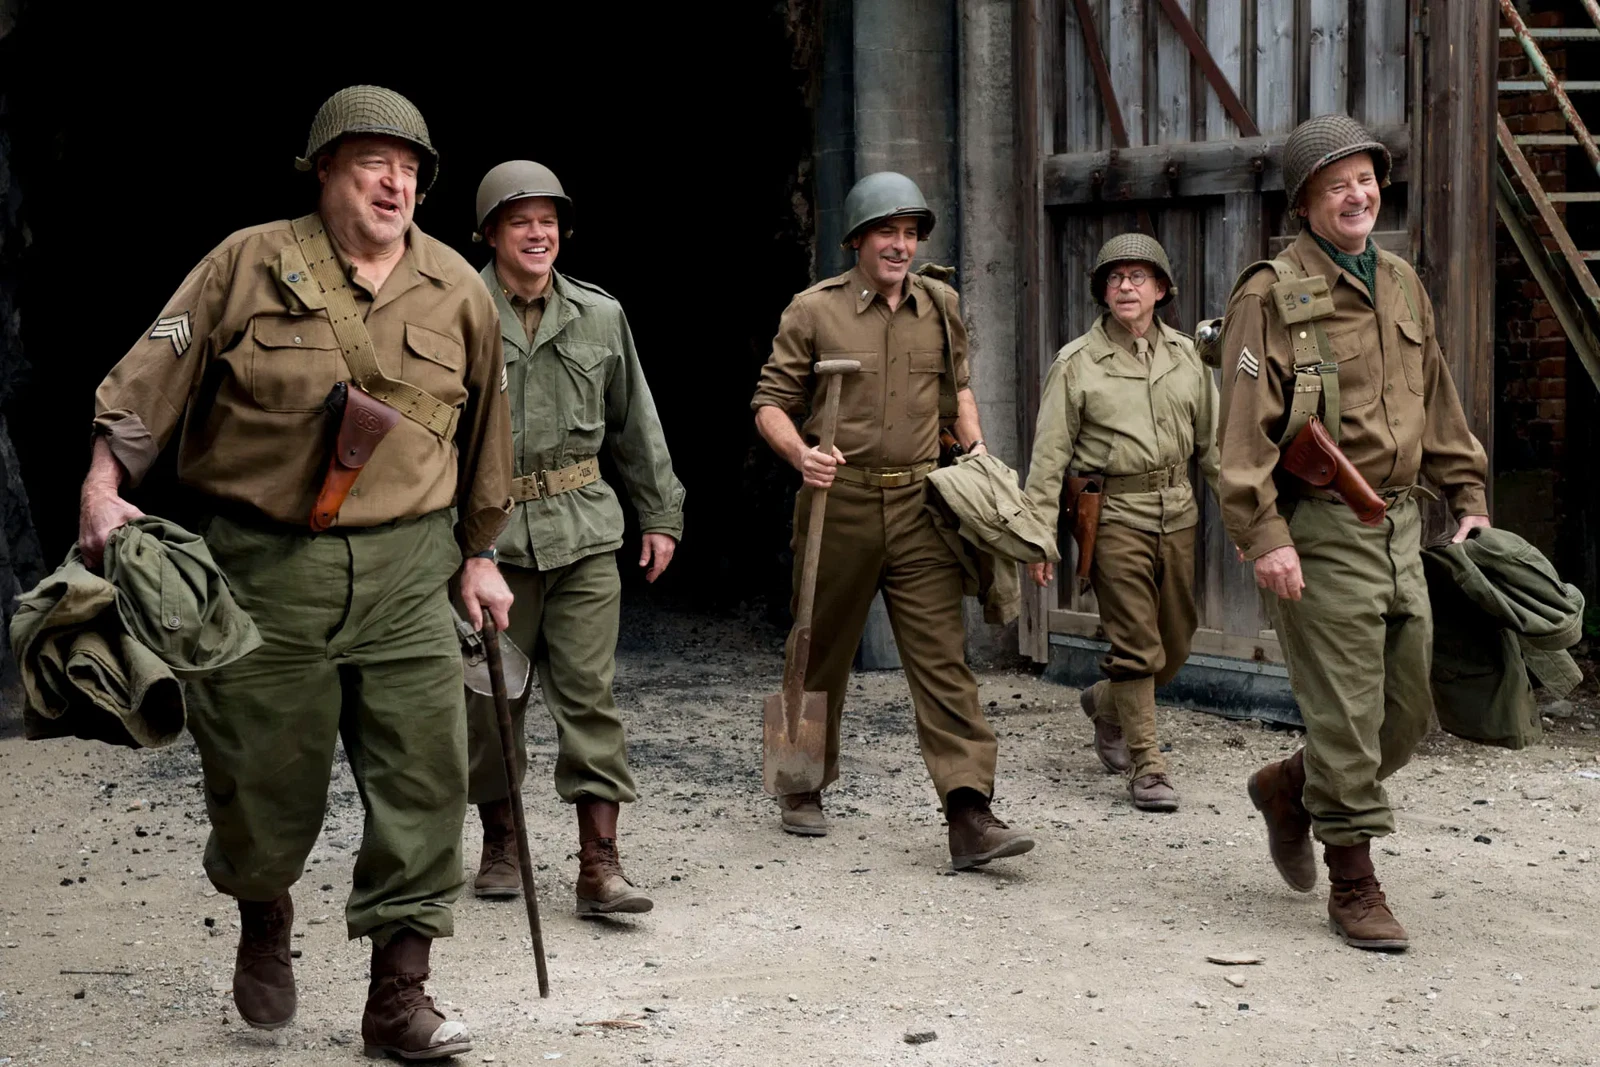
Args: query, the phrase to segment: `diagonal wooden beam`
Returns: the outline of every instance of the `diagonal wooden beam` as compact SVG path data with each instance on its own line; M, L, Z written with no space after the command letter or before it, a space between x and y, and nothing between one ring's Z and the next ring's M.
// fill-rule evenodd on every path
M1175 0L1160 0L1163 10L1214 90L1223 106L1243 136L1254 137L1260 136L1259 129L1185 13Z
M1116 99L1107 63L1102 49L1088 0L1076 0L1079 23L1089 60L1098 85L1111 130L1114 147L1127 148L1130 143L1126 126Z
M1501 148L1569 265L1581 289L1590 302L1593 311L1600 316L1600 287L1549 198L1513 137L1503 118L1496 114L1498 140Z
M1590 328L1561 273L1517 199L1514 187L1503 168L1497 168L1496 209L1549 303L1581 362L1596 386L1600 389L1600 342Z

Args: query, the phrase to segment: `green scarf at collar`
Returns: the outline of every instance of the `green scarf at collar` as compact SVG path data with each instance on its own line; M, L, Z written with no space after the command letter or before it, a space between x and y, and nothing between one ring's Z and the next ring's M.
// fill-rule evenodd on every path
M1375 282L1379 251L1369 235L1364 251L1358 255L1353 255L1340 250L1313 231L1312 236L1321 248L1337 266L1355 276L1365 284L1372 299L1376 300L1376 289Z

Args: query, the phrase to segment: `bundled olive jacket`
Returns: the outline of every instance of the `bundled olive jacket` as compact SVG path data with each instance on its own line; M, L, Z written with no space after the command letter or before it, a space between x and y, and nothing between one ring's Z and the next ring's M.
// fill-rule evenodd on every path
M1567 650L1582 637L1584 598L1577 588L1562 581L1550 561L1520 536L1500 528L1477 529L1463 543L1432 546L1422 552L1434 617L1433 693L1440 725L1449 732L1473 741L1517 749L1538 742L1541 732L1529 671L1556 697L1566 696L1581 680L1581 673Z
M182 679L198 677L241 658L262 644L254 622L236 602L202 538L164 520L146 515L115 531L105 550L102 575L87 569L75 545L60 568L19 599L10 632L11 647L19 667L26 698L24 726L29 739L71 736L136 747L159 746L175 740L186 723Z

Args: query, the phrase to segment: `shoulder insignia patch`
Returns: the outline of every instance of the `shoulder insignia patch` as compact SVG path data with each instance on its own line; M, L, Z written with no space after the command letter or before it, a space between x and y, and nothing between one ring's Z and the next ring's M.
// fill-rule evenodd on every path
M1247 374L1253 378L1259 378L1259 361L1250 351L1247 347L1243 347L1236 365L1236 377L1241 372Z
M183 357L190 346L192 339L190 312L185 311L179 315L163 317L158 320L149 336L153 340L169 339L177 358Z

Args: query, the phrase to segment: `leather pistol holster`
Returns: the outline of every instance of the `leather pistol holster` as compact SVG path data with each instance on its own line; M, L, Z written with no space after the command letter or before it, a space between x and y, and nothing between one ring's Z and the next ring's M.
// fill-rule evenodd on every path
M1078 476L1069 474L1066 480L1066 500L1063 511L1072 531L1072 535L1078 546L1078 558L1075 573L1077 578L1087 581L1092 563L1103 501L1103 477L1097 474Z
M1317 488L1332 492L1349 505L1363 524L1375 526L1382 522L1386 513L1386 505L1331 438L1319 419L1312 417L1282 453L1281 464L1283 469Z
M323 532L335 524L343 503L378 445L403 416L399 411L365 392L352 383L338 383L328 398L327 406L331 414L337 413L339 417L334 447L323 482L310 517L310 527L315 533Z

